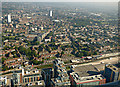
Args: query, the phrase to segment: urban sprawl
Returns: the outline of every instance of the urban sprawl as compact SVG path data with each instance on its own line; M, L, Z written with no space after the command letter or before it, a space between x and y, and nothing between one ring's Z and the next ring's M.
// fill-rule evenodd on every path
M2 2L2 14L0 15L2 24L1 36L2 40L0 53L0 57L2 62L1 67L0 86L5 87L29 87L27 86L36 87L100 87L104 87L108 85L120 85L119 81L120 79L120 71L119 73L120 66L119 59L120 55L119 50L119 45L118 41L119 37L117 18L114 16L118 15L113 12L114 8L111 8L111 13L104 11L93 11L91 7L77 7L78 3L62 3L45 3L41 2L36 3L20 2ZM97 7L93 9L98 9ZM85 3L81 3L84 5Z

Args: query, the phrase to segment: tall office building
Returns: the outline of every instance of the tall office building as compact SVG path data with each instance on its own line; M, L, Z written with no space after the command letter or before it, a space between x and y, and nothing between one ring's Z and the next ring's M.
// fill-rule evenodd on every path
M59 57L57 60L56 58L54 62L53 60L54 74L54 78L51 79L51 86L54 87L70 87L70 82L69 77L67 73L66 68L64 65L64 63Z
M106 64L104 74L105 78L106 76L106 81L109 82L115 82L119 80L120 80L120 75L119 68L111 64Z
M5 87L7 85L8 81L7 76L0 76L0 87Z
M11 21L11 14L8 14L8 23L12 22Z
M51 80L52 76L53 78L53 69L51 68L46 68L42 69L42 70L41 74L43 79L45 82L46 86L50 87L51 82L50 84Z
M21 80L22 76L21 73L16 73L14 72L12 76L13 77L12 80L12 85L15 86L19 86L20 84L21 82L22 84L22 78Z
M51 18L53 15L53 14L52 10L50 10L49 15Z

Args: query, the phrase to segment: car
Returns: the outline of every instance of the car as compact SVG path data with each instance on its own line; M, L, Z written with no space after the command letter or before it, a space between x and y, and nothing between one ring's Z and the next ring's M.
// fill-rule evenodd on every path
M102 65L104 62L101 62Z
M113 57L108 58L111 60L112 58Z

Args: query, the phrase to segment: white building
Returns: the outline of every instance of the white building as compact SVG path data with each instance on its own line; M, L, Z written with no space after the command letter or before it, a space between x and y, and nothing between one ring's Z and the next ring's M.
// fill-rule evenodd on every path
M53 13L52 15L52 10L50 10L50 15L49 13L50 17L52 17Z
M11 14L8 14L8 23L12 22L11 21Z
M7 76L1 76L0 79L0 87L3 86L7 85Z
M51 42L51 39L45 39L45 42L49 42L47 41Z
M43 30L43 27L41 27L41 30Z

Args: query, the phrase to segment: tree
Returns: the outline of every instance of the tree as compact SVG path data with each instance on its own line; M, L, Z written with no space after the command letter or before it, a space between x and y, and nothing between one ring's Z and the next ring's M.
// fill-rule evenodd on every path
M39 46L38 50L40 53L43 49L41 46Z
M27 49L21 46L18 48L18 49L21 54L25 55L26 50Z
M31 53L31 55L37 57L36 51L34 50L32 50Z
M63 52L62 50L61 55L64 54L64 50Z
M2 58L2 65L6 59L4 58Z
M15 54L18 56L16 57L20 57L20 54L19 53Z
M60 57L60 54L59 51L56 55L56 57Z
M5 64L2 68L3 72L4 71L8 70L8 68Z
M78 51L75 55L76 57L80 57L80 53Z
M82 57L83 56L83 52L82 54L81 52L79 57Z
M33 45L39 45L39 41L37 41L37 37L35 37L33 41L30 43Z
M38 65L38 61L36 60L31 61L34 63L32 64Z
M45 61L38 61L38 64L41 64Z
M19 56L15 55L14 54L13 58L17 58Z
M93 55L97 55L97 54L96 50L93 54Z
M61 53L61 57L64 53L64 52L63 50Z
M4 48L2 49L7 50L11 48L8 46L4 46Z
M39 45L40 44L38 40L37 42L36 40L35 45Z
M50 48L46 45L46 49L50 54L51 52Z
M4 55L7 57L9 57L9 53L8 53Z
M83 56L88 56L89 55L88 51L81 51L83 52Z
M65 47L63 46L61 47L63 51L65 51Z

